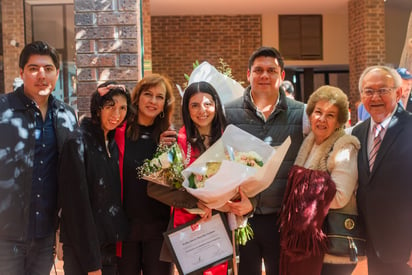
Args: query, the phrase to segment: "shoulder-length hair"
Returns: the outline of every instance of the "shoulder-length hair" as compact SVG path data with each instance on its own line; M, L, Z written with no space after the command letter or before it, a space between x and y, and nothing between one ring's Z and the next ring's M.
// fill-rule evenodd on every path
M92 119L93 123L100 124L100 114L103 107L109 105L114 105L115 103L113 99L114 96L120 95L125 97L127 102L127 111L125 119L126 121L132 112L131 108L131 98L130 93L127 88L123 85L119 85L116 81L106 81L98 86L91 96L90 107L91 121ZM105 94L102 95L97 91L101 88L107 87L110 86Z
M194 147L198 148L200 153L203 153L206 149L203 143L203 140L196 126L190 116L189 107L189 102L191 97L198 93L206 93L212 96L212 98L215 104L215 115L212 121L210 145L218 140L221 136L227 124L224 113L223 107L221 103L220 99L215 89L212 85L204 81L200 82L195 82L189 85L186 89L183 96L182 103L182 115L185 128L186 129L187 139Z
M136 110L134 116L129 119L126 134L129 139L134 140L138 140L140 133L140 129L138 121L138 110L139 106L138 105L140 97L143 91L146 91L151 88L160 85L164 87L166 91L166 95L164 107L162 111L155 119L153 125L154 125L154 129L152 133L152 138L158 142L159 142L160 134L164 131L168 129L171 124L171 122L174 106L174 100L173 89L170 80L164 76L159 74L152 74L145 77L139 81L133 90L132 95L132 107Z

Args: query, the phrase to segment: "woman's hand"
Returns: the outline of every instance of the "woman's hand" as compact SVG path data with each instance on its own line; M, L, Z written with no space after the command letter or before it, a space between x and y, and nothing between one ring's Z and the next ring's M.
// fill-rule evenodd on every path
M169 127L169 129L165 131L160 134L160 139L159 137L160 144L163 144L169 146L176 142L177 140L177 134L175 130L171 127Z
M199 214L199 216L202 218L197 222L200 223L206 221L208 221L212 216L212 209L209 208L201 202L197 202L197 204L198 208L202 209L204 212L203 214Z
M239 201L229 201L225 204L223 208L225 209L229 209L228 213L229 212L230 212L238 216L242 216L247 214L251 212L253 210L253 206L251 202L248 197L244 194L240 187L239 189L240 199Z
M102 272L100 268L99 270L88 272L88 275L102 275Z

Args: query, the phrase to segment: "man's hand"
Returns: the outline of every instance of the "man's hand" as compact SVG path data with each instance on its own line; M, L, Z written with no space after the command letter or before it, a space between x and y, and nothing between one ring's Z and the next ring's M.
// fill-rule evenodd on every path
M229 201L224 205L224 209L228 208L230 210L227 212L230 212L238 216L242 216L247 214L249 213L253 210L253 206L251 202L247 196L243 193L243 192L240 187L239 189L240 199L239 201Z
M88 272L88 275L102 275L102 272L100 268L99 270Z

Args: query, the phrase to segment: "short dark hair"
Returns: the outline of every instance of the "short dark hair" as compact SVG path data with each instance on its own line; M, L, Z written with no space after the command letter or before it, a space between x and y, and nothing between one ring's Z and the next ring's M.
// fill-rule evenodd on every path
M185 90L182 101L182 114L184 125L186 129L187 141L189 141L192 145L198 149L200 154L206 150L198 130L190 116L189 108L189 104L190 98L196 94L201 93L206 93L212 96L212 98L215 104L215 110L216 110L214 119L212 120L210 144L212 144L218 140L221 136L225 128L227 123L225 117L223 107L217 92L213 86L209 83L204 81L196 82L190 84Z
M55 48L49 45L47 42L43 41L36 41L26 45L23 49L20 54L19 61L19 67L24 70L24 67L27 63L29 59L32 55L45 55L50 56L53 61L54 65L58 70L60 66L60 59L58 54Z
M127 112L125 120L129 117L132 111L130 107L131 105L131 98L130 93L127 88L120 85L115 81L106 81L98 86L95 92L91 95L90 108L91 118L94 123L100 124L100 113L103 107L109 104L114 104L113 97L118 95L125 96L127 103ZM107 93L102 96L99 94L98 89L102 87L106 87L110 85L117 85L109 90Z
M276 49L272 47L264 47L266 46L258 48L256 51L255 50L252 54L249 59L248 68L250 70L256 58L261 57L272 57L276 59L277 59L282 72L284 69L284 62L282 57L279 51Z

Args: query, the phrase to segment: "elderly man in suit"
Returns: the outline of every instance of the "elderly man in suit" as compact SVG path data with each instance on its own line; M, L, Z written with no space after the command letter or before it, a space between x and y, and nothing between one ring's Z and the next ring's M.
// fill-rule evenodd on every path
M412 181L410 175L412 167L412 115L401 107L398 103L402 93L400 76L394 69L384 66L372 66L364 70L359 81L359 87L362 102L371 116L353 129L352 134L358 137L361 143L361 149L358 155L359 186L357 193L357 200L360 215L366 226L368 244L367 248L368 266L369 274L375 275L412 274Z

